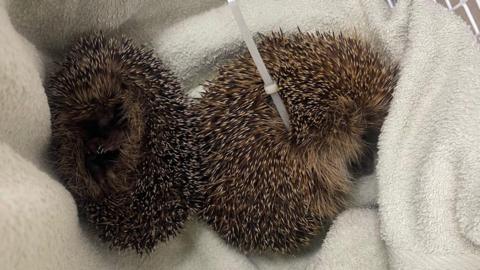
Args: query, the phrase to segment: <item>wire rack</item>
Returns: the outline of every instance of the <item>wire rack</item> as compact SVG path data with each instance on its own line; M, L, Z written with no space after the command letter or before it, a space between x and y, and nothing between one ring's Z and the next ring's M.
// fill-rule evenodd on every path
M433 1L442 5L446 7L450 11L455 13L463 18L469 25L478 40L480 39L480 33L479 26L478 22L480 22L480 0L433 0ZM388 5L393 8L398 0L387 0Z

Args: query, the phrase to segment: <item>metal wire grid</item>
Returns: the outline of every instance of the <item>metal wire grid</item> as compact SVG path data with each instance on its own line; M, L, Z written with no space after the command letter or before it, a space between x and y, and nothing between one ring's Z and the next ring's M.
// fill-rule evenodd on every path
M442 5L446 7L449 11L454 12L462 17L470 26L473 32L477 38L477 40L480 39L480 31L479 27L480 17L480 0L431 0ZM392 8L396 5L397 0L386 0L389 6Z

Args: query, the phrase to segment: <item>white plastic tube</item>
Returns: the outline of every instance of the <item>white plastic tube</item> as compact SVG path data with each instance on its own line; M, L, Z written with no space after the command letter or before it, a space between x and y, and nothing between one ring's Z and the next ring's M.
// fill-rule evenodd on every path
M451 0L445 0L445 3L448 9L448 10L453 11L453 7L450 1Z
M469 21L472 27L475 34L476 35L478 35L480 32L479 28L478 27L477 23L472 14L466 0L461 2L464 9L465 13L466 14Z
M231 9L238 26L249 51L264 83L265 87L265 92L270 95L275 106L275 107L288 131L290 128L290 122L288 113L282 99L278 93L278 87L271 77L258 50L258 49L246 24L242 14L235 0L228 0L228 4Z
M392 0L387 0L387 2L390 8L393 8L395 5L394 1Z

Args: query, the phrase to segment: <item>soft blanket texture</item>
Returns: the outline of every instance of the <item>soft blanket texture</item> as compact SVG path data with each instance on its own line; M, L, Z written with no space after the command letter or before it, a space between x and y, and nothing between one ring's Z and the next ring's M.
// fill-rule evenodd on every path
M480 51L472 35L462 20L431 1L401 0L392 11L383 0L261 0L242 0L240 5L252 31L266 32L281 29L294 32L298 24L304 31L355 30L385 47L401 65L401 75L389 115L380 138L379 160L376 175L360 179L352 200L352 208L343 213L335 220L322 245L320 239L305 251L294 256L267 255L245 256L228 247L204 224L192 220L180 236L162 245L150 256L139 257L130 252L109 251L78 218L75 203L70 195L53 175L46 161L46 149L50 132L48 107L42 84L54 58L59 59L70 42L84 31L100 30L124 33L151 44L181 79L187 88L195 87L211 76L215 66L237 52L241 43L240 36L229 10L221 0L193 1L156 1L152 0L86 1L72 0L0 1L0 193L0 266L8 269L312 269L480 269L480 79L477 75L480 68ZM378 211L375 206L378 181Z

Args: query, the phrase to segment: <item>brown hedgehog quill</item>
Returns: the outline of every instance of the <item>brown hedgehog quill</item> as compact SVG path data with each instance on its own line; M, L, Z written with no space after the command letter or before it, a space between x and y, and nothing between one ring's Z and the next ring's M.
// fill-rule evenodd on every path
M51 153L57 172L76 199L81 214L98 229L100 237L118 249L132 248L141 253L152 250L158 241L165 241L177 233L190 213L199 207L196 172L198 164L192 139L193 126L184 96L176 79L150 51L136 46L131 40L124 38L107 38L102 35L94 35L82 39L73 46L59 70L50 79L47 86L47 92L52 118L52 134Z
M288 132L267 95L263 90L263 83L250 56L246 54L221 67L216 77L205 85L205 92L195 108L199 116L199 138L201 146L205 202L201 215L227 242L243 251L265 251L292 252L310 241L313 236L321 230L323 222L331 219L344 208L346 196L350 190L352 174L361 169L362 160L368 153L371 134L378 134L388 111L389 105L397 79L398 67L384 53L361 39L328 33L311 34L299 32L291 35L276 33L261 38L259 49L267 67L277 83L290 117L291 127Z

